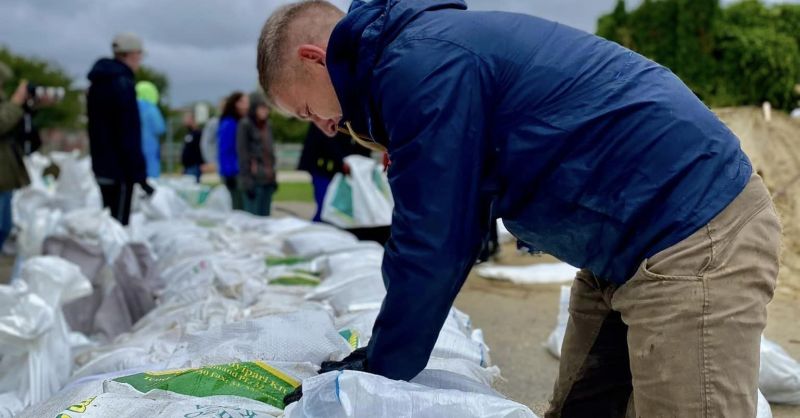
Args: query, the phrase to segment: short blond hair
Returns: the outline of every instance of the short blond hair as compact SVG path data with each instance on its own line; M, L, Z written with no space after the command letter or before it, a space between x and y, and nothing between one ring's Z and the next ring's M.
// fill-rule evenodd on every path
M336 23L340 20L344 13L331 3L323 0L306 0L280 7L269 17L262 28L257 47L257 66L260 84L267 97L272 97L273 88L276 83L285 79L287 67L287 58L291 50L301 44L312 44L321 45L326 44L332 30Z

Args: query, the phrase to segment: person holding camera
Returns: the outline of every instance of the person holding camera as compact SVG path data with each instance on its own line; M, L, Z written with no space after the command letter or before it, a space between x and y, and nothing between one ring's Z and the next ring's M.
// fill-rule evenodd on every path
M22 143L17 139L15 134L24 114L23 106L28 98L28 83L24 79L20 82L11 97L7 100L2 86L13 78L13 71L5 64L0 61L0 250L12 229L11 202L13 190L29 185L30 181L22 159L23 155Z
M149 195L153 190L146 182L146 165L142 149L140 117L136 98L134 72L139 68L143 53L142 41L136 35L124 33L116 36L112 43L114 58L102 58L95 63L88 76L91 83L87 96L88 127L93 170L101 190L104 206L110 209L112 216L124 225L128 223L132 198L133 186L138 182Z

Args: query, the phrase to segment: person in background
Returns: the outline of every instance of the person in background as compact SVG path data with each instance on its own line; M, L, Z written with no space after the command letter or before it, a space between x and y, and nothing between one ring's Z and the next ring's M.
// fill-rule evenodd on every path
M195 176L196 182L200 183L201 171L201 167L204 162L200 146L202 133L198 127L194 117L190 111L184 114L183 122L187 131L184 137L184 144L181 159L184 169L183 173L187 175Z
M239 171L239 165L237 156L236 143L237 128L239 120L248 113L249 105L249 97L238 90L230 95L227 99L221 116L217 133L218 145L218 171L231 195L233 209L239 210L243 210L243 200L237 184L237 178Z
M202 156L206 166L205 171L213 172L217 170L216 164L218 160L217 152L218 142L217 132L218 130L220 117L218 115L222 113L225 104L225 100L221 100L218 106L218 113L214 116L206 121L202 132L200 145Z
M19 84L10 99L6 100L3 84L13 78L13 71L5 64L0 61L0 250L12 229L11 203L13 190L26 186L30 181L22 159L23 153L21 144L14 135L15 129L23 117L23 105L28 95L27 90L27 82L23 80Z
M276 161L272 134L268 121L269 109L262 95L254 92L250 97L250 110L247 117L243 118L239 121L237 132L237 149L239 165L239 188L243 194L244 210L255 215L264 216L269 216L271 211L272 194L277 190L276 175Z
M104 206L110 209L112 216L125 226L128 222L134 183L139 183L148 194L152 194L153 190L146 182L147 171L142 148L141 125L135 90L134 73L140 66L143 51L142 42L136 35L126 33L115 36L112 43L113 58L102 58L95 63L88 76L91 83L87 95L88 128L93 170L101 191Z
M298 170L305 171L311 175L315 201L317 206L313 221L320 222L321 211L324 197L334 175L338 173L348 174L344 161L344 157L354 154L370 156L370 151L359 145L349 136L341 133L332 138L330 138L312 124L309 128L298 165Z
M159 92L155 84L149 81L140 81L135 86L140 119L142 152L145 160L147 177L156 178L160 177L160 138L166 131L166 126L165 121L158 107L159 99Z

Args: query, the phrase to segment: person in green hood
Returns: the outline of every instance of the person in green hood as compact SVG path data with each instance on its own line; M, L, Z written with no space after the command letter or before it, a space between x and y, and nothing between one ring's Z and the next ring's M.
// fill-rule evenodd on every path
M165 121L158 107L159 99L159 92L155 84L149 81L139 81L135 87L140 118L142 149L145 161L147 176L149 178L156 178L160 176L160 142L159 138L166 132L166 126Z

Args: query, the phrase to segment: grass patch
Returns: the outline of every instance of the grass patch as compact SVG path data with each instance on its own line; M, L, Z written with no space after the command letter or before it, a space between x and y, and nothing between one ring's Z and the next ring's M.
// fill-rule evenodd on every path
M285 182L279 184L277 191L273 197L273 201L278 202L307 202L312 203L314 202L313 195L313 189L311 183L301 182Z

